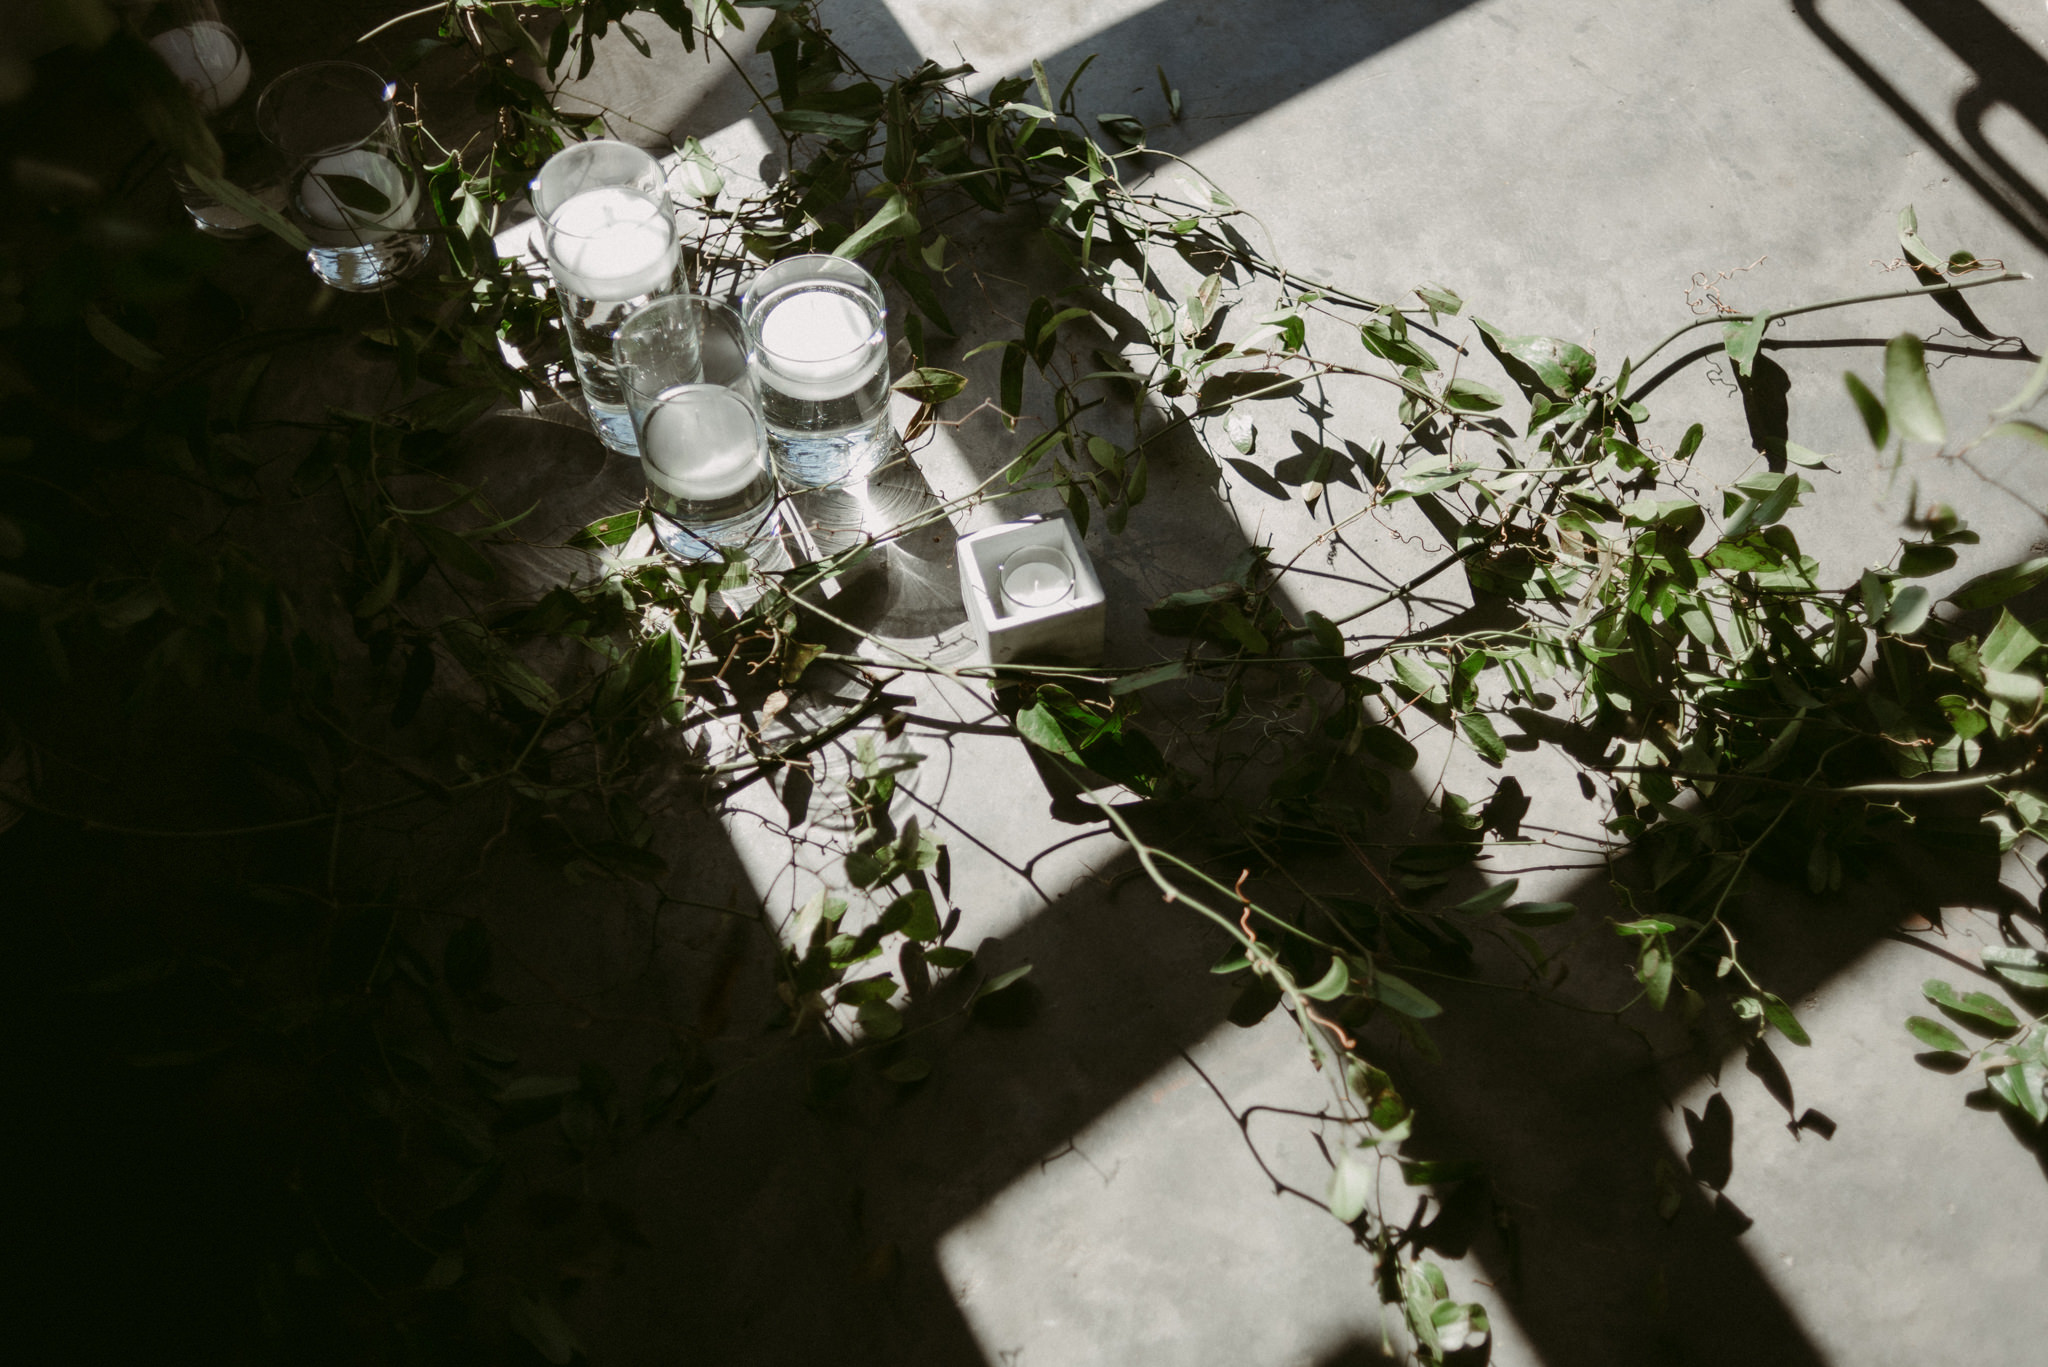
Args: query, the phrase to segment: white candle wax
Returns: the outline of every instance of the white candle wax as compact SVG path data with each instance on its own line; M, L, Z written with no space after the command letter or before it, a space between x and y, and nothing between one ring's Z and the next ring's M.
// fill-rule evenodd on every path
M206 113L217 113L231 104L245 91L251 77L251 66L243 46L231 30L216 21L202 21L192 25L171 29L152 38L149 43Z
M865 384L886 361L886 348L869 345L877 329L871 314L838 290L800 290L772 304L762 321L759 335L762 350L767 353L767 381L780 391L801 399L829 400L850 394Z
M300 207L308 219L318 227L348 234L352 242L378 242L411 225L418 210L419 188L414 177L392 159L374 151L359 148L314 159L301 181L298 193ZM382 210L356 206L348 201L353 189L343 192L328 182L329 177L356 179L371 188L385 202Z
M649 414L641 440L643 468L649 483L677 498L705 504L729 498L746 490L764 470L759 430L750 406L738 396L718 386L680 386L665 393Z
M1064 599L1073 587L1073 575L1061 565L1042 560L1031 560L1005 566L1002 575L1002 589L1006 598L1020 607L1035 608L1050 606Z
M673 283L681 251L673 225L659 203L624 187L608 186L578 194L559 206L550 220L547 235L550 268L558 285L576 295L602 302L617 302L663 291Z

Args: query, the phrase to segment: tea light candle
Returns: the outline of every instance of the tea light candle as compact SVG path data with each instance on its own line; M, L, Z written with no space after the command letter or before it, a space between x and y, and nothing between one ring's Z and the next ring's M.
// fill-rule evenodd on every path
M218 113L239 98L249 83L252 68L245 50L233 31L216 21L203 21L169 30L151 38L150 44L205 113Z
M673 283L681 255L673 223L659 203L626 187L608 186L580 193L563 203L550 218L546 235L550 267L558 286L582 297L601 302L618 302L667 290Z
M747 490L766 468L762 439L753 412L744 399L719 386L682 387L662 396L650 412L640 439L643 472L651 484L679 499L703 504L731 498Z
M1001 592L1005 600L1016 608L1029 610L1048 607L1060 602L1072 592L1075 581L1072 568L1064 554L1049 545L1020 549L998 567Z
M758 330L761 349L767 354L767 379L776 389L801 399L830 399L842 397L861 387L886 360L886 349L870 345L877 329L873 319L857 302L831 289L802 290L772 304Z
M381 241L401 229L410 228L417 213L419 190L414 178L394 160L371 150L358 148L317 158L310 163L298 189L299 204L306 217L321 228L349 233L355 241L366 243ZM329 177L346 177L362 182L382 197L385 207L381 210L355 206L328 181Z

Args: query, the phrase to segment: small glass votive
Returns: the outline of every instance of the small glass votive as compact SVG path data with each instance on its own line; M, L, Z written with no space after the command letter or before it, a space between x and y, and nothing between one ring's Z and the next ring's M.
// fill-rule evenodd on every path
M355 293L381 291L425 262L432 240L421 230L426 207L421 175L413 163L396 116L396 85L368 68L350 62L324 61L295 68L270 83L258 102L258 121L263 134L285 157L286 211L312 244L307 256L317 278L338 289Z
M742 297L741 312L746 324L778 474L792 488L830 487L865 479L894 449L895 437L888 418L889 390L885 299L876 280L853 260L808 253L774 262L755 277Z
M998 591L1005 610L1010 613L1026 613L1057 606L1073 595L1076 580L1072 563L1062 550L1049 544L1018 547L997 566L996 576Z
M251 102L243 99L252 79L251 58L215 0L163 0L140 11L131 11L140 32L204 114L224 156L220 178L273 211L282 213L285 199L274 162L256 129ZM246 238L263 232L263 224L243 208L226 202L174 161L168 171L187 212L200 232L223 238Z
M678 293L653 300L627 318L617 334L618 369L637 437L656 540L673 556L692 561L717 558L724 549L759 550L780 531L776 487L740 318L726 303Z
M614 343L622 325L650 300L673 294L680 284L681 260L679 229L664 191L598 178L603 166L595 159L579 159L564 170L550 173L557 160L596 144L583 144L553 158L534 183L537 202L548 205L542 232L547 265L555 284L572 356L593 428L606 447L629 456L639 454L635 429L621 381ZM653 158L637 153L651 167Z

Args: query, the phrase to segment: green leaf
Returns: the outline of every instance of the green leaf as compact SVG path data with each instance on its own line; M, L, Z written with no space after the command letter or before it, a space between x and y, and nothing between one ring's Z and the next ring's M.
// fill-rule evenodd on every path
M1923 1016L1908 1017L1904 1025L1914 1037L1934 1051L1962 1053L1968 1052L1964 1041L1943 1023Z
M1724 324L1724 348L1731 361L1744 378L1752 376L1754 363L1762 338L1772 319L1769 313L1760 313L1745 321Z
M995 995L1014 985L1028 975L1032 970L1032 965L1027 963L1016 968L1009 970L986 982L975 994L977 1000Z
M571 1362L581 1347L576 1336L552 1304L544 1300L522 1293L514 1301L508 1313L510 1325L535 1348L545 1360L560 1367Z
M1987 431L1984 438L2009 437L2022 439L2048 450L2048 429L2032 422L2016 420L2000 422Z
M1552 901L1514 904L1504 909L1501 914L1505 920L1517 925L1527 927L1539 927L1559 924L1572 918L1576 910L1575 903Z
M834 249L834 255L844 258L854 258L879 242L898 237L915 237L921 229L909 202L900 191L892 194L879 210ZM778 122L785 116L777 115Z
M107 317L96 305L88 304L84 310L84 320L88 333L111 354L139 370L150 371L162 365L164 356Z
M1582 348L1559 339L1539 336L1507 336L1483 320L1474 319L1484 343L1527 394L1540 387L1557 400L1569 399L1592 382L1597 366L1596 359Z
M1374 976L1372 991L1377 1000L1393 1010L1414 1019L1429 1019L1442 1013L1442 1006L1404 980L1379 969Z
M891 1038L902 1031L903 1025L901 1013L896 1007L886 1001L868 1000L860 1005L856 1013L857 1020L868 1036L878 1040Z
M1457 719L1460 732L1476 753L1489 764L1498 767L1506 757L1507 749L1488 717L1481 713L1466 713Z
M1096 116L1097 123L1109 134L1128 147L1140 147L1146 144L1147 130L1142 121L1130 115L1118 113L1103 113Z
M1929 979L1923 983L1923 994L1931 1001L1947 1009L1985 1022L2001 1030L2017 1029L2018 1022L2012 1011L2001 1001L1984 992L1959 993L1953 986L1943 980Z
M1990 607L2031 589L2048 578L2048 557L2031 559L1974 577L1948 596L1946 600L1964 611Z
M1674 456L1674 461L1683 462L1690 459L1699 449L1703 441L1704 431L1702 424L1694 423L1686 431Z
M961 393L967 385L966 377L955 372L932 367L920 367L894 382L892 388L907 395L918 402L936 405Z
M1991 416L1998 419L2008 418L2031 407L2048 391L2048 355L2044 355L2036 365L2019 393L2010 401L1993 412Z
M572 1094L580 1089L580 1082L576 1077L531 1075L510 1081L498 1090L493 1099L502 1105L511 1106L553 1100Z
M1475 412L1490 412L1501 407L1504 401L1499 392L1477 381L1461 377L1452 381L1446 388L1442 396L1445 403L1454 410Z
M1931 591L1923 585L1909 585L1898 589L1893 594L1882 627L1889 634L1907 636L1918 631L1926 622L1933 606Z
M2048 1102L2044 1102L2043 1093L2044 1070L2040 1064L2029 1062L2004 1067L1992 1073L1988 1081L1990 1089L2003 1102L2026 1115L2038 1125L2048 1119Z
M1109 691L1112 696L1124 696L1187 675L1186 661L1173 661L1138 673L1117 679L1110 684Z
M1760 993L1764 1018L1792 1043L1801 1046L1810 1046L1811 1038L1800 1024L1787 1004L1774 994Z
M1415 292L1434 315L1456 316L1462 309L1464 301L1454 292L1441 286L1425 285L1416 288Z
M971 951L951 946L938 946L925 950L925 959L928 965L942 969L955 969L964 968L973 961L974 956Z
M1085 762L1069 740L1059 722L1043 702L1037 702L1017 714L1016 725L1019 734L1038 747L1084 767Z
M1519 879L1511 878L1503 882L1493 885L1455 905L1452 910L1468 915L1476 916L1489 914L1503 907L1518 889Z
M409 525L430 553L445 565L481 582L490 582L496 578L495 568L476 546L461 536L431 524L415 521Z
M1341 1223L1350 1224L1364 1213L1373 1195L1376 1184L1376 1168L1366 1153L1358 1152L1346 1147L1332 1171L1326 1193L1326 1199L1332 1213Z
M1657 918L1644 918L1633 921L1615 924L1614 929L1617 934L1629 937L1653 937L1670 933L1677 928L1673 922Z
M1341 956L1334 957L1327 971L1314 985L1300 989L1303 996L1320 1001L1330 1001L1342 995L1350 986L1350 976L1347 964Z
M1858 376L1850 372L1844 372L1844 383L1861 416L1873 446L1881 452L1889 440L1889 419L1883 404Z
M1885 361L1885 401L1893 427L1903 438L1939 445L1946 440L1946 429L1928 379L1921 340L1912 333L1902 333L1887 343Z
M883 1074L889 1081L905 1084L921 1081L928 1076L932 1070L932 1062L923 1058L906 1058L892 1064L884 1070Z
M640 525L641 510L635 509L605 517L586 525L568 539L566 544L573 548L592 550L620 545L629 540Z
M1987 947L1979 951L1985 966L2015 986L2033 990L2048 989L2048 951L2031 948L2009 947Z

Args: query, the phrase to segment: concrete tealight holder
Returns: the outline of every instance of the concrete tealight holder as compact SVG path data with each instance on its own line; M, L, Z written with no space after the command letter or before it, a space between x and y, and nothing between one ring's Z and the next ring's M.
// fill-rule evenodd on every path
M1100 659L1104 628L1104 593L1070 515L1062 512L985 529L959 539L957 559L969 624L988 664L1050 658L1086 663Z

